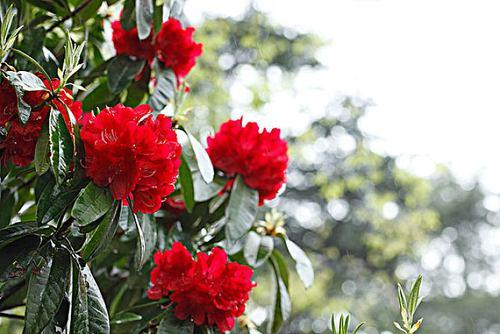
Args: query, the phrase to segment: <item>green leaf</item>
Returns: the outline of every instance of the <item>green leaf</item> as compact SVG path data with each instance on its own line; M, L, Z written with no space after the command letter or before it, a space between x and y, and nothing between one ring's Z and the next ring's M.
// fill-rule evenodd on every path
M295 267L298 274L306 289L312 286L314 279L314 272L312 264L310 260L303 250L296 244L292 241L287 238L284 239L288 251L290 255L295 262L296 263Z
M199 170L202 176L206 183L212 183L214 176L214 168L210 158L208 154L201 144L193 135L188 132L186 132L193 150Z
M151 28L153 16L153 0L135 0L136 17L136 21L138 33L139 40L144 40L148 38L151 32Z
M84 22L94 17L99 9L103 2L103 0L91 0L89 4L79 13L79 16Z
M109 211L113 203L113 199L109 190L108 189L99 187L92 182L90 182L80 193L76 200L70 215L78 220L79 225L87 225L97 220Z
M255 232L250 231L247 236L243 250L244 255L245 259L249 265L253 267L257 267L264 263L271 254L274 248L274 243L272 237L268 236L261 236Z
M419 297L419 293L422 280L422 276L420 274L418 277L412 286L412 287L408 300L408 311L412 317L412 319L418 305Z
M0 258L0 282L5 281L11 278L12 273L16 273L20 271L20 269L26 269L23 264L30 261L32 257L28 255L38 248L41 242L41 237L34 235L27 235L8 244L0 249L2 255Z
M194 330L194 325L190 320L181 321L174 317L172 309L169 312L165 314L159 325L157 334L192 334Z
M166 69L156 61L153 64L156 74L157 83L153 93L150 99L149 104L153 109L158 112L164 109L169 102L175 98L175 93L177 85L177 81L176 77L174 73L171 69Z
M61 187L57 185L54 186L50 184L44 188L39 200L36 214L37 220L40 224L45 224L64 213L68 207L78 195L80 190L79 187L71 188Z
M13 209L16 201L14 192L9 191L11 190L6 189L0 193L1 194L0 201L0 227L4 227L8 225L9 225L10 222L13 214Z
M104 300L89 268L86 266L78 270L73 291L73 295L70 334L106 334L110 333L110 329L109 318Z
M290 317L291 311L291 300L288 291L287 287L281 276L282 274L278 265L272 257L271 259L271 263L274 273L273 277L274 281L275 296L273 301L272 310L273 310L271 318L268 324L268 331L271 333L278 333L284 321L285 321Z
M4 228L0 229L0 248L17 239L26 235L38 232L48 228L45 226L40 226L35 222L23 222L10 225Z
M123 6L122 16L120 20L120 23L123 29L128 30L130 30L136 26L135 4L135 0L125 0Z
M51 108L49 122L50 158L51 166L57 182L59 185L64 180L69 173L71 165L73 160L74 148L73 138L71 136L61 113L56 108Z
M49 170L50 166L49 157L49 138L48 123L44 122L39 136L37 140L35 151L35 168L37 175L41 175L45 173Z
M142 319L142 316L138 314L130 312L122 312L115 315L111 320L111 324L120 324L137 321Z
M45 86L42 80L35 75L29 72L22 71L16 72L10 71L6 71L6 78L11 84L15 91L17 96L18 112L19 117L20 121L24 124L28 121L31 113L31 106L24 102L23 98L25 91L29 91L46 90Z
M121 201L115 201L112 209L107 212L102 220L99 224L97 228L91 233L82 249L82 255L86 261L90 261L96 256L104 252L104 251L109 245L111 241L117 230L120 217L121 207Z
M194 171L192 174L194 188L195 202L203 202L208 200L214 197L223 189L225 184L225 180L220 181L217 177L214 181L210 183L206 183L201 175L200 171Z
M145 61L139 59L135 60L127 56L123 55L117 55L109 64L107 70L107 81L109 90L112 94L116 94L120 93L128 87L132 82L137 75L141 72L145 65Z
M57 313L67 287L70 264L70 258L68 253L62 249L57 249L54 254L49 254L43 257L43 261L38 270L33 270L30 277L27 295L25 323L25 334L36 334L40 333Z
M181 190L186 208L188 212L192 212L195 203L194 194L194 189L192 175L188 164L185 158L182 154L181 159L182 163L179 169L179 181L181 186Z
M137 248L135 256L135 263L138 264L137 269L139 270L145 262L146 260L145 256L146 248L146 243L143 231L141 227L141 224L137 216L133 211L133 209L131 201L130 200L128 201L130 213L128 214L132 215L133 220L135 224L138 236L137 244Z
M139 235L137 248L135 262L137 268L139 271L142 267L151 256L156 248L157 236L157 232L154 215L142 214L138 216L138 220L140 223L140 227L138 230ZM142 240L140 239L142 234Z
M245 185L241 176L237 176L233 185L228 206L226 210L226 217L227 221L225 230L228 241L233 242L239 239L249 231L253 223L257 213L258 205L258 192L255 190L250 188Z
M6 77L16 91L22 92L27 91L34 91L47 90L46 87L41 79L33 73L24 71L19 71L15 72L11 71L6 71Z

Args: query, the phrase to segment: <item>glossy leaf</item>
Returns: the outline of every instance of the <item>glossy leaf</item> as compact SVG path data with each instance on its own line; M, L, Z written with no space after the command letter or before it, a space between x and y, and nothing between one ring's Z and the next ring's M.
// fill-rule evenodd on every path
M104 300L91 272L86 265L78 271L76 280L73 288L72 315L72 320L70 330L70 334L106 334L110 333L110 329L109 318Z
M43 262L38 270L33 270L30 277L28 289L26 306L25 329L25 334L39 334L47 325L55 315L58 310L65 293L67 286L70 264L70 258L68 253L64 250L58 249L53 254L49 254L43 257Z
M77 220L80 225L86 225L95 221L108 212L112 205L113 199L108 189L99 187L92 182L90 182L80 193L75 202L71 214Z
M139 235L135 261L137 270L141 269L142 267L151 256L156 249L157 236L157 232L154 215L139 214L141 215L135 215L138 219L140 227L138 230Z
M48 228L44 226L40 226L35 222L22 222L11 225L4 228L0 229L0 248L17 239L26 235L41 231Z
M156 74L156 80L157 78L156 86L152 95L149 102L150 106L156 111L162 111L168 103L175 98L175 93L177 84L177 80L175 75L172 70L164 68L156 62L154 63L154 67Z
M193 135L188 132L186 132L195 156L196 161L201 175L206 183L212 183L214 176L214 168L210 158L204 147L201 144Z
M253 223L257 213L258 205L258 194L256 190L250 188L245 185L241 176L237 176L233 185L228 206L226 210L226 217L227 221L225 230L228 241L233 242L239 239L249 231Z
M244 257L248 264L253 267L257 267L264 263L271 254L274 248L274 244L272 238L268 236L262 236L252 231L248 233L243 250Z
M109 64L107 70L107 75L108 79L107 81L109 89L112 94L116 94L121 92L127 88L132 82L137 75L141 72L145 65L145 61L139 59L135 60L127 56L123 55L116 55Z
M187 162L184 156L181 156L182 163L179 169L179 181L181 186L181 190L186 208L188 212L192 212L195 203L194 190L192 175Z
M68 130L62 114L56 109L52 108L50 112L49 120L50 160L52 169L58 184L60 184L69 173L73 158L74 148L73 138L71 136Z
M153 0L136 0L135 2L136 18L136 22L137 26L138 36L140 40L144 40L148 38L151 32L152 27L153 11Z
M185 321L179 320L173 315L172 311L168 311L164 316L159 325L157 334L192 334L194 330L194 324L190 321Z
M94 257L102 253L109 245L111 241L117 230L120 217L121 207L120 201L115 201L112 209L107 212L104 217L99 223L98 227L90 234L82 250L82 255L87 261L91 261Z
M279 265L276 263L274 258L272 258L271 263L274 272L273 279L274 277L275 295L273 300L271 318L268 324L268 332L273 333L278 333L284 321L285 321L290 317L291 311L291 301L286 284L283 280Z
M285 237L285 243L289 253L295 262L295 267L298 274L300 278L303 283L305 288L311 287L314 280L314 272L312 264L310 260L303 250L299 246L289 239Z
M49 138L48 123L44 122L39 136L37 140L35 151L35 168L37 175L41 175L45 173L49 170L50 166L49 157Z

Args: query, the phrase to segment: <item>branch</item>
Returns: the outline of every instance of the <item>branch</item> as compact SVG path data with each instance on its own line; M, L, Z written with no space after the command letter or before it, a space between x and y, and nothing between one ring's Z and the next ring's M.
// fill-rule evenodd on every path
M23 320L25 319L24 316L17 315L13 314L11 314L0 312L0 317L3 317L12 319L16 319Z
M63 23L67 20L74 17L88 5L90 4L92 0L86 0L83 2L71 12L57 21L48 28L47 32L50 32L54 29Z

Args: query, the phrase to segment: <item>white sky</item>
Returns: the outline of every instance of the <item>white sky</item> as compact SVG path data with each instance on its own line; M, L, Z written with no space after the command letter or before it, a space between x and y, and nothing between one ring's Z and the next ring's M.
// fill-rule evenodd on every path
M466 180L478 175L489 190L500 193L500 157L496 149L500 140L499 90L500 86L500 1L494 0L258 0L257 5L277 22L300 30L314 32L331 44L320 53L321 60L327 68L318 73L302 73L298 94L279 92L273 97L268 118L277 125L292 127L303 124L304 117L297 106L306 105L315 113L322 112L324 106L333 96L341 94L353 95L371 99L375 104L362 126L367 132L377 137L376 148L386 153L420 157L413 166L419 174L428 171L426 159L449 165L455 173ZM241 15L248 4L248 0L187 0L186 12L195 25L201 18L201 13L231 15Z

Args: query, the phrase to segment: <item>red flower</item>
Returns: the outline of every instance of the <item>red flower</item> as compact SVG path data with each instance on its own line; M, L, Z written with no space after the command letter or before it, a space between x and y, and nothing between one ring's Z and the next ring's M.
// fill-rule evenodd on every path
M111 25L113 33L112 34L112 39L117 55L127 55L136 57L141 59L145 59L149 62L152 62L155 54L154 49L152 43L152 38L151 34L146 40L139 40L137 28L135 27L129 30L124 30L121 25L120 21L114 21Z
M0 127L2 127L12 118L16 115L18 110L17 105L17 98L16 93L14 89L6 79L3 79L0 84Z
M176 75L178 79L184 78L189 72L196 62L196 58L200 56L202 52L202 45L193 41L192 36L195 30L192 26L183 30L181 23L177 19L171 18L164 23L154 41L151 34L146 40L141 41L138 36L137 27L130 30L124 30L118 20L112 23L113 34L112 39L117 54L124 54L147 60L150 64L156 55L161 62L168 68L171 68Z
M260 133L257 123L250 122L243 126L242 119L226 121L214 136L208 138L208 146L207 151L215 167L224 172L227 176L232 178L237 174L242 176L245 183L248 187L255 189L259 192L259 205L263 204L264 200L269 200L275 198L286 179L286 171L288 163L287 148L287 143L280 138L280 129L274 129L270 131L264 130Z
M184 30L181 24L177 19L171 18L166 22L164 22L161 29L155 39L155 47L158 58L167 68L171 68L178 78L184 78L194 66L196 62L196 58L200 56L202 52L202 44L196 43L193 41L192 36L195 30L193 27L188 27Z
M68 129L72 134L72 128L70 118L74 121L82 115L82 102L74 101L70 91L65 88L61 89L58 94L58 99L52 99L48 101L50 94L46 91L34 91L26 92L22 99L32 107L29 119L26 124L22 124L18 117L17 100L17 96L14 90L6 80L3 80L0 89L0 106L3 112L0 112L0 126L9 125L7 136L0 144L0 149L4 150L2 157L3 164L10 160L17 166L25 166L29 164L33 161L35 152L36 142L40 134L42 126L46 119L50 111L51 106L57 108L62 115L66 122ZM55 89L59 87L60 83L59 79L52 79L50 84L41 74L37 74L43 81L48 90L51 88Z
M109 186L114 198L118 200L126 200L130 195L134 200L134 212L140 211L144 213L154 213L159 209L164 198L173 191L180 164L181 147L177 141L176 133L171 129L171 123L170 119L161 114L154 120L151 112L151 108L147 105L141 105L133 109L119 104L113 107L108 107L95 117L90 113L84 115L82 122L81 137L84 144L86 156L85 163L87 177L91 177L95 184L102 187Z
M205 324L211 326L217 325L220 332L230 331L234 326L234 318L244 314L245 304L249 297L249 293L255 284L251 279L253 272L249 267L233 262L229 262L225 251L219 248L214 248L210 255L201 252L197 254L197 261L193 260L186 248L181 243L176 242L171 249L164 252L158 251L155 255L154 260L157 266L151 273L152 288L147 292L150 299L157 300L164 296L170 296L170 300L175 304L174 311L175 316L182 320L190 318L197 325Z

